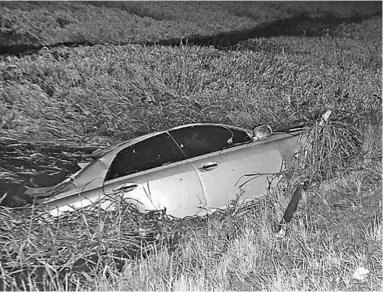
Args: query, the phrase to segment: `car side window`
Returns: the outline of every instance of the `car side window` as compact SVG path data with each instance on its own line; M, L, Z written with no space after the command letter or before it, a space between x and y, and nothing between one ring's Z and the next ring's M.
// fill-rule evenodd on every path
M251 139L246 132L234 129L219 126L205 125L198 125L172 130L169 133L179 145L188 158L191 158L209 153L222 150L230 147L236 144L250 141Z
M114 159L107 173L105 180L109 180L154 168L170 163L174 163L186 159L186 157L173 140L167 133L164 133L159 135L152 137L127 147L119 152Z

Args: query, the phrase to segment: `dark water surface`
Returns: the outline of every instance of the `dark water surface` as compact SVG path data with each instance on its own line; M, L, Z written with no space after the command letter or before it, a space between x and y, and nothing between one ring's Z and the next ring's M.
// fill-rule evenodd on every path
M31 187L44 187L53 186L62 181L69 175L74 173L79 170L77 162L83 160L86 155L98 149L94 146L88 147L46 144L22 142L11 139L0 139L0 165L2 174L0 177L0 198L7 194L3 199L0 204L5 206L16 207L30 203L31 199L23 195L26 186Z

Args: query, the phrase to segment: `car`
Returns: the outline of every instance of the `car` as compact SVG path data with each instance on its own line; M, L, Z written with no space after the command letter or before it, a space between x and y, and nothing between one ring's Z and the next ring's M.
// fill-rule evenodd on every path
M36 203L45 205L52 216L59 216L64 213L99 203L101 208L106 209L113 205L114 199L118 197L135 204L140 211L165 210L167 214L178 217L201 215L226 207L229 202L237 199L250 200L264 196L278 181L278 174L292 162L293 157L297 150L297 143L300 131L273 132L270 126L264 125L251 130L229 125L213 123L194 123L144 135L92 153L92 162L80 163L81 169L55 186L36 189L29 188L25 193L32 196L42 192L44 198L37 199Z

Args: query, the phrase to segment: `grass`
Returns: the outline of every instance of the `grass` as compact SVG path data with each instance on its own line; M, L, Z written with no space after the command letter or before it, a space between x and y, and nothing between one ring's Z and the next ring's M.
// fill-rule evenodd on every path
M247 28L263 22L294 15L298 11L306 10L313 15L331 12L339 15L368 14L372 6L347 3L346 9L338 3L326 4L288 3L236 3L229 9L226 3L174 3L138 2L18 4L1 2L3 11L0 30L14 36L13 42L5 45L25 43L45 44L85 40L100 43L94 46L44 48L35 54L0 56L0 146L3 154L0 158L0 176L5 186L22 186L12 193L15 197L36 175L53 173L64 167L69 173L75 161L92 149L109 145L145 133L191 122L221 122L250 128L260 124L269 124L274 128L302 123L309 126L305 153L297 166L286 171L285 178L270 195L271 200L243 215L221 212L212 217L177 220L158 214L144 215L124 204L114 213L103 214L98 210L87 210L56 221L48 220L40 208L13 209L0 207L1 231L0 286L6 284L10 290L230 290L380 290L382 281L381 245L382 241L381 208L381 78L382 74L381 15L357 23L341 25L316 37L286 36L250 39L229 50L198 46L148 46L135 44L115 45L119 42L141 42L193 34L212 35L218 32ZM312 180L285 235L279 238L274 231L289 201L293 184L308 175ZM328 108L335 112L328 125L319 129L315 121ZM369 274L364 282L353 279L352 275L359 266L368 269ZM215 13L207 13L216 7Z
M355 101L342 105L348 109L369 107L368 100L380 95L379 84L381 65L378 58L381 51L378 47L374 50L366 46L359 48L355 55L347 54L343 47L346 41L329 39L306 40L310 43L309 54L301 55L297 53L287 54L282 51L235 51L225 52L205 47L149 47L133 45L121 46L103 46L49 49L43 51L38 55L21 57L9 57L1 63L4 85L2 90L7 102L0 111L3 117L3 129L18 135L26 134L30 140L41 138L50 139L59 136L63 140L79 142L85 137L98 136L123 139L130 138L135 131L140 132L162 129L184 122L203 121L214 121L232 123L248 127L262 122L275 124L293 118L302 118L308 111L310 106L318 106L321 111L323 105L338 106L342 98ZM296 46L294 38L291 45L282 40L283 46L292 50ZM338 61L342 66L329 65ZM299 108L303 103L307 108ZM371 69L365 70L367 64Z
M76 43L90 42L95 43L128 43L147 42L193 35L211 35L222 32L251 28L262 23L292 16L298 13L306 12L313 16L323 16L330 12L337 16L370 15L379 10L380 2L372 2L368 4L358 2L342 4L338 3L326 3L282 2L278 3L268 2L253 3L249 2L222 3L212 2L141 2L115 2L95 1L93 2L60 3L56 2L30 2L26 3L6 2L1 2L2 16L0 27L0 44L7 45L34 44Z

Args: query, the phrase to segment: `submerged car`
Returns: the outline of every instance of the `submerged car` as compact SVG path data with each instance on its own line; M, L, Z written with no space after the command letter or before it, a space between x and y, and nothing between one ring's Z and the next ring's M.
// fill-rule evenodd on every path
M83 168L56 186L34 190L29 188L25 193L29 195L43 191L47 197L36 201L40 204L46 204L52 216L58 216L64 212L82 208L100 202L100 207L109 208L118 196L129 202L135 203L140 211L144 211L166 209L167 214L177 217L181 217L205 214L218 208L224 208L230 201L240 198L244 200L261 197L278 181L278 175L292 160L297 148L297 142L300 130L291 133L283 132L273 132L269 126L261 126L252 130L221 124L200 123L179 126L165 131L157 132L138 137L108 148L94 152L90 163L78 164Z

